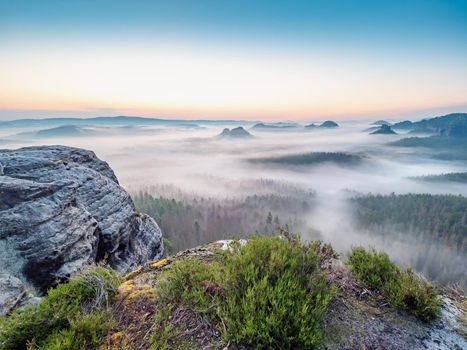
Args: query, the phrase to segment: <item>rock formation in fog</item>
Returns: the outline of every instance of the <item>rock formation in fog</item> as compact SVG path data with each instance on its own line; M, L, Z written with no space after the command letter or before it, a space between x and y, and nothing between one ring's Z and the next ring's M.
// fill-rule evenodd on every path
M336 128L340 126L335 122L329 120L324 122L318 127L323 128Z
M322 128L327 129L340 127L338 126L340 125L335 122L330 120L328 120L322 123L323 124L318 125L314 123L311 123L307 125L305 125L304 129L309 129Z
M233 128L231 129L227 128L223 129L223 130L219 136L221 138L244 138L242 139L248 138L252 138L253 136L247 131L242 127L241 126L239 127Z
M391 126L392 124L384 120L378 120L370 124L373 125L379 126L383 125L387 125Z
M1 279L11 281L10 295L14 286L18 292L22 289L15 277L42 292L54 284L57 279L64 279L83 265L103 260L107 261L116 271L125 272L149 260L159 258L163 252L161 232L156 222L148 216L137 213L132 200L127 192L120 186L114 173L107 163L97 158L93 152L81 149L61 146L41 146L24 148L13 150L0 150L0 269L3 274Z
M391 126L386 124L382 124L378 129L370 133L374 135L376 134L391 135L395 135L396 133L391 127Z

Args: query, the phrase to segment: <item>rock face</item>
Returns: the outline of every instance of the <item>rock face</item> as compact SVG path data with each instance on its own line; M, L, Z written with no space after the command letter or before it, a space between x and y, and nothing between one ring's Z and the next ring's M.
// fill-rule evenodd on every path
M120 186L114 173L107 163L97 158L93 152L81 149L59 146L41 146L24 148L13 150L0 150L0 272L19 278L22 282L32 286L41 294L58 279L64 279L85 264L106 260L115 269L120 272L125 272L146 261L159 258L163 253L161 232L157 224L152 218L137 213L129 194ZM15 279L15 290L20 290Z

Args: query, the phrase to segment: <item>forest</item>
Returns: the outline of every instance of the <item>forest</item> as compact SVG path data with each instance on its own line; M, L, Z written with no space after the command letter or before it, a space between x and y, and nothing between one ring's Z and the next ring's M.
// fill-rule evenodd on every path
M165 238L170 241L169 245L171 250L177 251L217 240L236 237L244 237L254 233L271 234L279 228L284 227L295 232L302 231L306 226L304 220L314 203L315 194L311 191L301 191L292 186L274 182L267 182L268 186L275 190L275 193L261 193L225 198L212 197L178 192L171 193L157 186L133 194L133 199L138 210L151 216L156 220L164 233Z
M358 228L379 236L391 242L398 241L407 243L411 247L413 259L412 263L417 270L423 272L431 278L444 282L451 282L455 281L464 288L467 282L465 273L466 265L465 257L467 252L467 198L459 195L406 194L400 195L392 194L390 195L367 195L357 196L349 200L353 203L354 214Z
M164 233L168 252L171 253L220 239L246 237L255 233L270 235L282 227L309 239L322 239L334 243L336 238L318 229L317 222L309 219L326 220L313 214L317 209L319 204L315 192L302 189L281 181L259 180L235 184L240 189L237 196L224 197L203 195L183 191L174 187L154 186L133 193L133 199L138 210L151 216L156 220ZM348 201L351 214L342 225L341 236L355 232L357 240L366 240L368 245L385 246L393 258L404 264L414 266L417 270L426 274L429 278L445 283L457 282L463 287L467 285L465 270L467 266L464 258L467 251L467 198L455 195L410 194L398 195L367 195L352 193ZM339 220L339 212L329 216Z
M311 153L295 154L273 157L256 158L251 160L251 162L256 163L299 166L302 165L316 165L329 162L335 163L346 166L357 165L364 159L362 155L343 152L309 152Z
M449 173L437 175L430 175L415 177L410 178L412 179L421 181L434 182L450 182L467 183L467 172L461 172L457 173Z

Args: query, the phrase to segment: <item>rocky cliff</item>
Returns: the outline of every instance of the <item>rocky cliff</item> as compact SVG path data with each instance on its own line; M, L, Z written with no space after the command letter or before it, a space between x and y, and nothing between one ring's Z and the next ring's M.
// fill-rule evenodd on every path
M114 173L107 163L97 158L93 152L81 149L61 146L41 146L24 148L13 150L0 150L0 264L1 278L6 281L15 281L10 283L9 295L15 296L13 285L20 294L21 288L18 279L42 293L59 279L64 279L83 265L105 260L117 271L126 272L147 261L159 258L163 252L161 232L156 222L148 216L138 214L128 193L120 186ZM10 297L10 302L16 298Z

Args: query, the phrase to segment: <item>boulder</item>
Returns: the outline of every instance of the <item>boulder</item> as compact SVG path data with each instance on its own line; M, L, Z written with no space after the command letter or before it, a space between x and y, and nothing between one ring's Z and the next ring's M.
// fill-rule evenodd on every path
M120 186L114 173L107 163L97 158L93 152L81 149L62 146L42 146L24 148L13 150L0 150L0 271L15 277L41 294L60 280L64 279L84 265L104 261L119 272L126 272L143 263L161 257L163 253L162 235L157 223L150 217L136 212L133 202L128 193Z
M3 315L7 313L13 308L20 303L21 300L23 300L26 294L25 288L22 282L17 278L8 274L0 273L0 315Z

